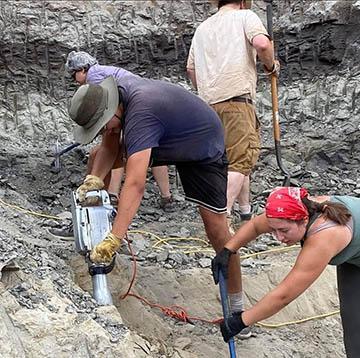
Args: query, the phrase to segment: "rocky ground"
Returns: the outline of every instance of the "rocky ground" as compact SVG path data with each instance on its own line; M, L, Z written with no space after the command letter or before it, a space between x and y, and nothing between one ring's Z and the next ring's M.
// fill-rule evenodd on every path
M70 223L70 192L82 182L88 147L77 148L62 158L62 170L56 174L51 166L55 142L62 147L72 142L71 127L66 108L75 87L64 71L64 59L70 50L85 50L96 56L101 63L122 66L141 75L175 82L191 90L184 73L186 58L194 28L214 11L208 1L189 0L125 1L49 1L9 0L0 2L0 88L2 95L0 99L0 355L5 358L20 357L176 357L227 357L228 349L215 325L200 322L184 323L164 315L161 310L149 307L133 297L120 298L130 283L133 262L126 246L119 253L114 271L108 275L114 306L98 307L91 295L91 284L83 258L75 253L73 240L52 236L48 230L64 227ZM293 173L292 184L305 186L314 194L360 194L359 165L359 64L360 44L358 40L360 7L359 0L313 2L281 0L274 2L275 43L282 67L280 78L279 96L282 157L286 167ZM157 188L150 174L144 199L129 233L137 261L137 280L132 290L152 302L167 306L180 304L193 316L213 320L221 315L218 288L213 284L209 266L213 253L207 244L201 221L195 207L184 201L173 167L170 173L173 194L176 200L176 212L164 212L159 208ZM329 268L307 292L262 326L255 326L250 340L236 341L238 357L345 357L339 315L298 324L288 324L274 329L268 325L291 322L336 311L338 307L334 269ZM252 304L284 277L295 260L297 249L251 256L247 255L280 247L272 237L265 236L242 251L246 306ZM281 185L284 178L277 166L272 137L271 99L268 82L259 66L257 110L262 126L262 149L260 159L252 176L252 200L254 211L261 212L266 195L275 185ZM265 2L253 1L255 11L265 20Z
M70 222L69 193L81 182L86 152L82 149L75 150L62 159L62 170L56 174L51 171L51 153L42 153L33 148L21 153L18 148L9 146L0 155L3 170L0 179L1 201L1 282L2 302L1 306L3 341L1 353L3 357L63 357L114 356L118 354L125 357L225 357L228 353L227 345L223 343L216 325L195 321L191 325L166 316L160 310L149 307L131 296L121 301L120 296L126 292L131 278L133 261L125 245L117 257L116 267L108 278L115 306L109 308L99 307L91 296L91 283L83 257L75 253L73 239L55 237L49 233L49 229L64 226ZM221 316L218 288L213 284L209 266L213 253L207 244L201 221L195 207L184 201L181 188L177 183L173 167L170 172L173 193L176 200L176 211L168 213L159 209L156 185L149 175L146 193L139 212L130 229L129 235L137 261L137 279L132 291L155 303L166 306L179 305L185 308L190 316L213 320ZM279 328L253 327L253 338L236 341L239 357L311 357L315 349L318 357L344 357L339 316L333 316L296 325L292 324ZM247 306L255 302L285 276L295 259L298 248L285 253L273 253L245 258L242 263ZM309 291L279 314L265 322L271 324L289 322L334 311L338 308L334 270L329 269ZM264 167L260 166L255 176L263 179L254 186L253 195L255 206L260 212L270 185L277 184L281 178L276 172L276 168L269 164ZM245 255L279 247L279 243L270 236L264 236L241 253ZM321 180L330 180L304 172L301 181L310 187ZM36 216L38 213L59 217L60 219ZM158 243L162 238L169 238L165 243ZM11 204L27 210L22 212Z

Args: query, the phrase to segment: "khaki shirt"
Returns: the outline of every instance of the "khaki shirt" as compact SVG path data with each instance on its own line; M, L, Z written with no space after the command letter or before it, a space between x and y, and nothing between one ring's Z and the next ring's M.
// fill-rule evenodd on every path
M261 34L269 36L259 17L252 10L236 10L223 7L215 14L199 25L195 32L192 42L187 63L187 68L195 71L199 96L211 105L233 97L248 94L253 99L255 99L257 75L256 70L256 51L251 44L254 37Z

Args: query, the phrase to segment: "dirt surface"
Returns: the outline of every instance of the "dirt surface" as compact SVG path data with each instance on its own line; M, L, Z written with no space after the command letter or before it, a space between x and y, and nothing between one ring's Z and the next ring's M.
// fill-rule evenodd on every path
M341 341L341 332L338 315L329 318L316 320L306 323L273 329L254 327L252 338L245 340L235 340L239 357L312 357L315 349L317 357L344 357ZM218 291L214 286L208 269L193 268L178 270L159 270L158 267L140 265L134 292L153 302L167 306L175 304L187 308L190 315L211 320L221 316L221 309ZM223 342L216 326L202 323L186 324L167 318L158 310L150 309L131 297L124 300L116 300L115 303L128 326L148 338L163 340L168 347L182 347L194 357L227 357L228 346ZM318 280L314 287L280 313L264 323L276 324L294 321L334 311L337 307L334 271L330 269ZM265 261L270 264L266 270L260 268L248 270L244 269L244 284L246 288L247 306L255 302L285 275L294 261L296 250L295 252L275 257L266 257ZM126 289L129 282L131 269L128 257L120 255L117 268L109 278L114 297L121 295ZM72 264L78 274L76 279L84 289L91 290L85 271L81 279L78 275L81 271L78 260L76 265Z
M69 190L79 184L84 165L81 161L84 153L75 151L66 158L62 172L58 174L51 173L49 165L51 158L32 150L12 156L8 154L0 182L1 197L7 203L40 213L59 215L63 220L38 217L1 203L2 262L15 262L20 271L39 279L51 279L73 303L76 310L91 312L97 305L86 292L91 293L91 283L83 257L75 253L73 239L60 239L49 234L49 228L62 226L69 221ZM132 291L152 302L164 306L179 305L185 308L189 315L211 320L221 317L218 288L213 283L209 267L213 251L202 240L206 241L200 218L195 207L183 200L181 188L176 186L175 173L171 169L172 190L176 199L176 211L167 214L158 207L157 189L151 177L148 181L146 195L129 233L137 260L137 276ZM126 327L144 337L149 344L141 343L141 350L151 357L226 357L229 353L216 325L193 321L194 324L184 323L164 315L161 310L147 306L134 297L120 298L127 290L133 271L133 261L125 245L117 258L116 266L108 278L115 305L119 311ZM338 314L327 318L317 319L302 324L290 324L280 328L254 327L252 337L246 340L236 340L238 357L314 357L344 357L340 320ZM284 277L294 262L299 247L283 253L273 252L245 258L243 262L244 283L247 307L254 303ZM332 312L338 309L335 272L333 268L329 268L308 291L277 315L267 320L268 324L291 322ZM26 275L11 276L4 274L2 280L8 290L20 303L32 310L36 306L30 298L21 294L26 284ZM242 255L281 247L272 237L265 236L243 251ZM159 244L159 239L170 237L173 239ZM161 348L153 352L151 343ZM58 275L54 276L54 269Z
M195 28L214 11L208 1L189 0L165 1L59 1L0 0L0 24L2 29L0 61L2 65L0 84L2 94L0 114L0 358L45 357L67 358L114 357L138 358L147 357L229 357L228 349L215 325L200 323L186 324L167 317L159 309L152 309L132 297L120 300L130 281L132 262L126 246L121 250L115 270L108 277L116 307L98 307L91 295L91 286L83 258L75 253L73 240L52 236L48 230L66 227L70 222L70 192L80 184L84 176L87 147L75 150L62 158L62 170L57 174L51 171L53 147L57 141L62 148L72 141L72 125L67 113L67 104L76 86L66 73L64 65L66 56L71 50L85 50L97 57L100 63L120 66L143 76L168 80L190 89L185 77L186 59ZM359 162L359 112L360 82L359 1L280 1L274 1L274 38L282 68L279 80L279 101L282 156L284 165L293 173L292 184L305 186L313 194L360 195ZM142 205L131 227L133 244L138 266L137 279L133 291L160 305L183 305L191 315L213 320L221 314L218 290L210 275L210 264L213 253L204 242L189 237L206 240L198 213L193 206L185 202L172 169L171 174L172 191L176 200L176 212L165 213L159 208L157 188L150 176ZM278 328L254 327L254 336L245 341L236 341L238 357L345 357L339 315ZM275 158L272 124L271 97L268 82L260 67L256 109L261 123L262 149L252 180L252 203L255 211L261 211L266 194L283 180ZM245 258L242 263L247 307L254 303L285 276L295 259L296 251L277 253ZM334 311L338 308L334 271L330 268L308 291L267 323L289 322ZM271 237L264 236L244 250L243 255L279 248L279 244ZM253 1L253 8L265 23L266 1ZM179 239L159 243L160 239L169 237ZM40 212L51 216L39 216Z

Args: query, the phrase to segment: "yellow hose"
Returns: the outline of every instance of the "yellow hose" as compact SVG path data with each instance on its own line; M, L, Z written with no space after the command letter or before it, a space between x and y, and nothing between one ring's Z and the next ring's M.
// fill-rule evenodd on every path
M196 241L205 244L206 246L197 248L194 246L176 246L181 250L185 248L192 249L187 251L181 251L185 254L201 252L209 252L213 253L214 251L209 244L208 241L198 238L180 238L182 237L163 238L149 231L137 230L129 230L128 233L137 233L145 235L149 235L158 241L151 247L158 250L159 250L161 245L166 245L173 248L175 246L169 244L169 241ZM331 312L313 316L302 319L280 323L275 324L259 322L255 325L266 328L278 328L290 325L303 323L312 320L324 318L339 314L339 310ZM40 213L22 208L19 206L7 203L0 198L0 204L20 211L30 215L57 220L63 220L59 217ZM296 246L289 247L277 248L250 254L241 255L240 258L243 259L266 254L271 253L275 253L288 251L300 248L297 244Z
M22 208L19 206L7 203L1 199L0 200L0 204L1 204L4 206L12 208L30 215L46 218L51 219L58 220L62 220L62 219L56 216L49 215L36 212Z

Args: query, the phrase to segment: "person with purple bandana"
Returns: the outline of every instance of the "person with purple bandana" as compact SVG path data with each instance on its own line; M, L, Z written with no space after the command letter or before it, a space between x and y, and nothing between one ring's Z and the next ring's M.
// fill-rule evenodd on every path
M236 335L246 327L274 315L304 292L320 275L325 269L328 264L337 266L337 279L340 304L340 311L344 335L345 350L348 358L355 358L360 357L360 311L359 307L360 297L360 198L348 196L324 196L310 197L306 189L294 187L282 187L272 191L267 200L264 213L255 217L241 227L237 232L225 245L224 249L216 255L212 262L212 267L215 283L219 283L218 270L222 270L224 277L228 276L228 261L237 250L264 233L273 233L279 241L289 246L300 242L302 248L294 265L289 273L278 286L262 298L259 302L249 309L234 313L221 324L221 332L225 341Z
M113 76L118 84L127 82L140 77L120 67L100 65L96 59L85 51L71 51L68 55L65 67L75 81L80 85L87 83L98 84L109 76ZM170 189L167 166L159 166L152 168L152 173L159 188L160 193L159 204L162 209L169 212L174 210L174 204ZM123 172L123 167L122 158L118 158L112 171L110 176L105 180L108 191L111 196L118 195L120 189ZM97 146L90 151L90 155L87 175L91 172L91 167L95 157L102 146ZM111 131L102 131L102 145L106 145L113 134L117 135Z

